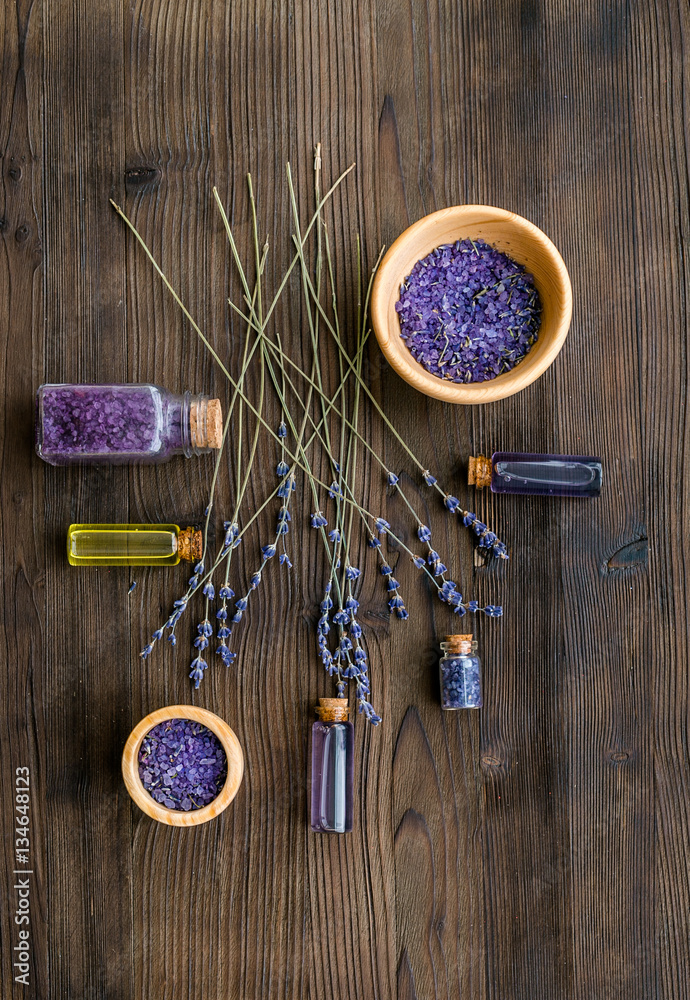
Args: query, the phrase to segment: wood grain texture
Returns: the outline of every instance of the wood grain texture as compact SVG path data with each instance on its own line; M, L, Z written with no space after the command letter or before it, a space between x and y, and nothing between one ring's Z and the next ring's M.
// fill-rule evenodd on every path
M4 418L0 425L0 541L3 557L0 949L2 997L344 1000L685 1000L690 995L688 565L688 119L690 9L675 2L375 0L248 2L7 0L0 11L0 333ZM381 585L367 571L359 595L381 728L356 727L356 829L346 837L317 836L308 829L307 774L313 705L332 690L316 657L314 631L323 571L317 534L301 528L312 502L301 486L293 517L293 573L269 572L237 636L238 662L229 672L214 663L196 694L187 678L192 621L177 646L141 662L138 653L186 577L184 572L73 569L64 558L65 531L71 522L199 521L213 470L204 458L139 469L54 469L31 453L32 394L42 381L147 381L229 397L218 371L107 203L110 196L125 207L204 330L236 373L245 335L225 303L242 296L210 189L216 184L246 259L251 247L245 174L251 170L259 204L259 229L271 244L265 283L273 288L291 258L285 163L291 161L301 203L309 204L313 145L323 142L325 182L356 160L356 170L332 201L338 294L348 330L355 324L355 234L361 233L367 265L413 221L452 204L493 204L530 219L559 247L573 283L574 319L562 353L539 380L514 397L478 407L453 407L411 392L372 346L365 365L369 383L412 447L467 506L504 535L512 553L508 566L483 565L467 536L408 472L404 457L366 409L363 428L417 501L465 596L506 606L504 620L474 625L484 664L485 706L481 713L441 713L437 685L437 639L454 628L447 610L400 559L396 567L412 618L390 622ZM153 709L190 702L214 711L238 733L246 774L232 805L215 821L185 831L156 824L133 806L121 780L120 755L132 727ZM605 464L604 493L593 503L476 494L466 484L466 457L502 450L600 454ZM14 772L31 768L31 988L14 984ZM413 536L400 501L386 495L378 471L361 457L358 483L368 505ZM276 310L276 324L294 355L309 359L304 313L296 283ZM264 436L245 509L259 506L274 482L275 446ZM267 510L235 567L239 584L246 583L275 514ZM228 504L238 485L224 468L219 489Z

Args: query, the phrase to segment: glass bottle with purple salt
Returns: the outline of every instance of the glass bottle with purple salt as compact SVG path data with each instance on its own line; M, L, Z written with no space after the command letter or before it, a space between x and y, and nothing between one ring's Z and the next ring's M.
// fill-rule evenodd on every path
M179 453L189 457L220 448L222 441L222 413L220 401L203 395L193 395L188 391L179 396L153 384L44 384L38 389L36 404L36 451L41 458L52 465L160 463Z
M603 476L601 459L596 457L499 452L492 455L491 459L484 456L470 457L468 465L468 483L479 489L489 485L493 493L594 498L600 496Z
M342 698L320 698L316 712L319 717L312 728L312 766L311 829L317 832L346 833L352 831L353 803L353 776L354 732L353 725L348 719L349 710L347 700Z
M450 710L481 708L483 703L481 684L481 666L479 658L476 654L477 644L471 633L466 635L447 635L441 646L443 654L439 665L442 709Z

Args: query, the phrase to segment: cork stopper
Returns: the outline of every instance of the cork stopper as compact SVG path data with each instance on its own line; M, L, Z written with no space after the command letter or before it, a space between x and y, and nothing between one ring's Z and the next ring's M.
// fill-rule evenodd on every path
M203 548L203 536L202 531L192 527L188 527L180 531L177 540L177 549L181 559L191 563L196 563L201 559Z
M470 649L473 638L473 634L456 635L445 635L445 642L449 647L448 651L452 654L466 653L470 652Z
M319 698L319 704L316 708L316 713L322 722L343 721L347 721L349 712L348 700L341 698Z
M201 399L190 403L190 434L192 446L197 449L217 449L221 447L223 430L222 409L220 399Z
M492 464L489 458L481 456L470 456L468 462L468 484L480 489L491 485L492 471Z

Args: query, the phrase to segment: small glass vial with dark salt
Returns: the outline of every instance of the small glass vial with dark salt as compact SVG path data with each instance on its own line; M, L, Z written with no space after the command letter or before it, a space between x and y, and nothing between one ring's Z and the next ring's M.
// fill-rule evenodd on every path
M311 829L317 832L346 833L352 831L353 803L353 776L354 732L353 725L348 719L349 710L347 700L340 698L321 698L315 712L319 717L312 729L312 766Z
M439 666L442 709L447 710L481 708L483 703L481 684L481 666L479 658L476 654L477 644L470 635L447 635L441 645L443 653Z
M163 462L178 454L189 457L219 449L222 442L222 412L219 400L187 392L177 395L153 384L45 384L38 389L36 404L36 452L48 463L60 466L75 464L146 464Z
M468 464L468 483L478 488L489 486L494 493L594 498L600 496L603 476L601 459L596 457L499 452L492 455L491 459L484 456L470 457Z

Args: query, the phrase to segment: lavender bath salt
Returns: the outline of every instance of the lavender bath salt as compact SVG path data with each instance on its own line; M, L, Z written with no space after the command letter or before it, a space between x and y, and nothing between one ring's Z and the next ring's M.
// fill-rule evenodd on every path
M442 379L457 383L482 382L509 371L525 357L537 340L542 310L540 298L532 277L523 266L483 241L467 239L439 247L417 262L403 282L396 308L399 318L402 337L414 357L428 372Z
M170 719L157 725L146 734L138 754L139 775L146 791L160 804L170 809L192 811L207 805L215 799L222 789L227 777L227 757L217 736L200 723L187 719Z
M36 449L40 457L55 466L77 463L103 463L114 464L163 462L178 453L189 457L220 447L222 436L222 415L219 401L187 393L177 395L152 384L123 384L101 385L79 384L45 384L38 389L36 412Z

